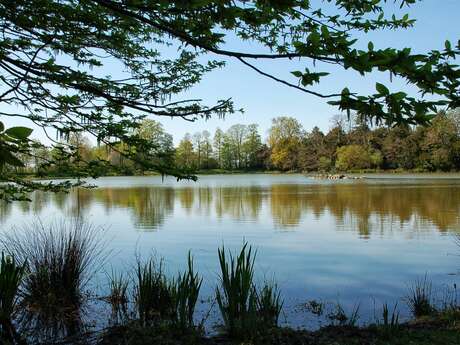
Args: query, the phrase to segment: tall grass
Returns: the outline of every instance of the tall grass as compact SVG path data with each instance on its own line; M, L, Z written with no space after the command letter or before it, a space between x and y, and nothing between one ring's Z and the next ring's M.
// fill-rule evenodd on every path
M239 254L235 257L230 252L227 257L225 247L219 248L218 253L221 272L220 277L220 287L216 287L216 298L224 323L225 330L230 336L240 338L249 338L253 336L262 329L276 326L282 306L282 302L277 288L275 284L266 283L264 287L258 291L254 283L254 266L256 254L246 242L243 246Z
M275 326L278 324L278 320L282 310L283 302L281 298L281 294L275 282L265 282L263 287L258 294L257 298L258 314L264 325L271 326Z
M150 325L157 322L170 319L173 314L174 306L174 301L173 290L171 286L163 272L163 264L161 260L158 265L154 258L150 258L145 264L138 260L137 265L136 278L135 299L139 318L144 325Z
M177 280L172 286L173 290L174 310L174 317L173 322L180 330L189 330L194 328L194 324L193 317L195 309L202 283L202 278L195 272L194 267L193 259L190 252L188 254L188 269L183 273L179 273Z
M2 251L0 263L0 340L5 339L11 342L18 338L13 326L12 321L17 304L19 288L26 272L26 263L18 264L14 258L10 256L5 256Z
M244 337L250 335L255 328L257 319L257 294L253 283L254 271L255 254L250 246L244 244L239 254L236 258L230 253L228 259L226 254L225 247L220 248L218 252L221 274L220 279L221 287L216 289L216 299L227 331L231 336Z
M410 310L412 314L415 318L431 315L435 310L432 302L433 298L432 293L432 283L428 279L426 274L423 279L417 279L409 288L409 292L407 298L407 303Z
M119 274L113 271L109 276L108 274L110 294L104 299L109 303L111 307L112 312L111 319L112 323L117 324L122 323L128 319L128 314L129 292L128 290L129 286L129 280L121 273Z
M81 307L86 300L85 291L91 279L101 266L104 259L100 229L94 227L80 220L70 222L55 222L47 225L39 221L30 224L20 229L14 229L1 238L2 245L7 251L21 262L28 262L29 273L24 279L21 291L21 321L23 326L31 327L41 333L50 331L50 337L57 334L72 332L79 327Z
M389 308L387 303L383 303L382 314L382 319L384 328L390 329L394 329L399 327L399 312L397 309L398 304L396 303L393 308L391 314L391 318Z

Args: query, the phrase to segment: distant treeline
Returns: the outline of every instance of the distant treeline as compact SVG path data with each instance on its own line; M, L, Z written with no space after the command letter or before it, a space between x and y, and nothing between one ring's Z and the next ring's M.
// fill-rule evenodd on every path
M263 171L268 170L310 172L354 171L371 169L380 170L445 171L460 171L460 110L438 114L429 126L413 126L401 125L394 127L370 125L356 116L349 119L343 116L337 116L332 119L330 129L326 134L316 127L307 132L296 119L291 117L280 117L273 119L267 138L263 140L256 124L245 125L239 124L233 125L225 132L218 128L213 134L206 130L192 135L187 133L175 148L172 136L165 132L161 124L152 120L144 120L136 133L154 143L154 152L148 154L149 159L158 160L154 163L172 166L188 171L200 172L217 170L236 171ZM124 158L123 151L131 149L121 142L115 149L102 146L92 146L87 138L78 133L70 136L68 143L78 150L79 156L86 162L96 161L101 167L101 175L118 173L129 174L144 173L143 168L131 160ZM65 156L52 165L46 165L46 157L63 155L63 151L55 150L45 152L41 147L42 152L37 153L28 159L25 171L44 176L66 175L77 168ZM100 162L111 163L105 165Z

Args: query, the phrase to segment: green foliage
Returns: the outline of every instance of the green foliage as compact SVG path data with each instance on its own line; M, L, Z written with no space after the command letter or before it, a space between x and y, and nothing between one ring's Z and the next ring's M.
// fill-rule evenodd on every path
M2 252L0 264L0 342L8 344L20 343L24 342L17 333L13 324L14 316L17 311L18 302L21 285L27 270L27 263L18 264L13 256L7 256Z
M382 314L382 323L380 326L384 336L389 337L394 334L394 333L400 329L399 316L399 312L397 309L397 302L394 306L390 315L390 310L387 303L383 303Z
M278 320L282 310L283 302L281 298L280 292L275 282L266 282L260 291L258 292L257 301L258 312L257 313L263 325L269 327L276 327L278 324Z
M341 304L337 302L334 309L330 311L327 315L327 317L334 325L354 327L356 326L359 319L359 313L360 305L358 304L354 306L350 314L348 316Z
M348 146L343 146L337 149L337 153L336 168L341 171L357 170L369 168L371 167L371 157L368 151L365 147L358 145L346 145Z
M253 283L255 254L253 252L251 247L245 243L236 259L230 252L228 259L224 246L218 250L221 273L220 279L221 283L221 287L216 289L216 297L226 330L231 336L247 338L255 331L257 318L257 294Z

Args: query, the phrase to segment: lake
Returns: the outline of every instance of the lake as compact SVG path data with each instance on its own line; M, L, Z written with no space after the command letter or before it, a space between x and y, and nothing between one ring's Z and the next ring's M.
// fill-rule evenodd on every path
M455 242L455 236L460 233L460 178L444 175L430 177L405 175L373 175L370 179L333 181L317 180L298 174L201 175L198 182L185 181L177 182L174 178L148 177L105 177L90 182L98 186L93 189L77 189L68 194L35 193L31 203L0 204L1 231L9 231L13 225L21 226L38 217L43 221L80 216L92 223L106 227L105 235L111 253L106 269L129 270L137 254L146 255L153 253L164 258L167 270L172 275L185 266L187 253L191 249L198 270L205 277L200 314L206 315L218 276L217 248L223 245L235 252L246 241L257 249L256 274L258 280L276 279L285 301L282 322L301 327L316 327L322 322L302 308L308 300L315 299L333 303L340 302L348 312L359 303L362 323L372 321L375 314L379 314L383 302L397 303L404 317L408 315L404 300L409 285L426 274L432 280L440 299L444 289L459 283L460 249ZM216 321L218 313L214 305L210 319ZM103 279L97 285L104 289Z

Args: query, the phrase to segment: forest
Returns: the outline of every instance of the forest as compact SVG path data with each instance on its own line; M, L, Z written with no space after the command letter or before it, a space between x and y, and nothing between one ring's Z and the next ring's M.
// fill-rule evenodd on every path
M357 116L336 115L331 120L330 129L325 133L317 127L307 131L296 118L285 116L274 118L265 138L256 124L235 124L224 131L218 127L213 134L206 130L192 134L186 134L175 148L172 134L166 133L160 122L145 119L133 134L149 142L152 152L126 152L135 150L122 141L113 147L93 144L79 133L71 134L67 144L50 150L39 147L30 158L24 157L25 167L17 167L17 172L36 175L40 177L78 175L86 165L97 167L97 175L133 175L149 173L148 169L125 157L132 155L151 160L152 165L165 164L191 173L255 171L306 172L355 172L387 170L421 172L460 171L460 110L440 113L434 118L430 126L400 125L393 126L371 125Z

